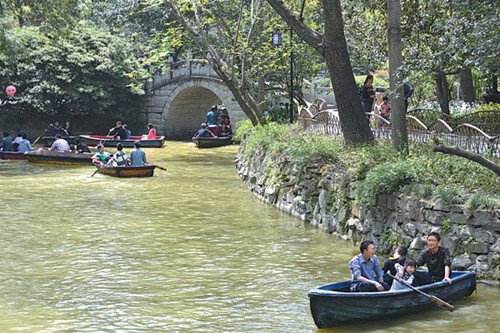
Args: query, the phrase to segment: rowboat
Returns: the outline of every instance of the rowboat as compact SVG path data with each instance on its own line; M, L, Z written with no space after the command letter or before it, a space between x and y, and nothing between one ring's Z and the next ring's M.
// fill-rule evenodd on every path
M196 145L199 148L210 148L219 147L223 146L230 145L232 137L231 136L227 136L225 137L193 137L192 140Z
M324 328L337 326L343 323L356 322L367 320L377 320L398 315L414 313L438 307L427 297L410 289L388 292L349 292L350 281L343 282L330 284L311 289L308 294L310 301L310 308L314 321L318 328ZM474 272L453 271L451 274L452 284L442 281L416 288L423 292L449 302L464 296L470 296L476 287L476 276Z
M134 141L141 141L141 148L160 148L164 146L165 136L158 136L154 139L145 139L141 136L133 136L129 139L120 140L116 140L112 138L108 138L107 136L89 135L80 135L80 138L84 139L87 145L92 146L96 146L100 143L107 147L116 147L119 142L125 147L130 148L134 147Z
M38 163L50 164L71 165L92 165L92 153L80 153L62 152L58 152L52 151L45 150L41 151L35 151L25 152L24 155L29 162Z
M10 151L0 151L0 158L2 159L6 159L25 160L26 158L22 152Z
M116 177L128 178L137 177L152 177L154 173L155 165L145 165L143 166L127 166L105 167L98 167L98 172L102 174L111 176Z
M44 136L40 138L40 140L45 147L51 147L51 146L55 140L56 140L54 136ZM76 144L75 140L79 137L77 136L64 136L63 139L67 141L70 145L73 144L73 145Z

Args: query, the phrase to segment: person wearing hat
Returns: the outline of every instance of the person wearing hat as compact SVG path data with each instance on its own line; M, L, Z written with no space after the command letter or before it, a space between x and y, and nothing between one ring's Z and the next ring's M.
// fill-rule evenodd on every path
M147 164L146 156L145 152L140 149L141 145L140 141L136 140L138 141L134 141L134 149L131 151L130 156L131 166L142 166L146 164Z

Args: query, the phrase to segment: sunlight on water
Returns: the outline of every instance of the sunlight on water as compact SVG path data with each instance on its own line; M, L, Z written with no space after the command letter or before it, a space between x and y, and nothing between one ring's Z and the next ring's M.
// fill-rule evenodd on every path
M93 167L68 167L33 164L23 161L0 161L0 184L2 191L2 208L0 212L0 246L3 251L0 261L0 326L2 331L51 332L69 331L142 332L316 332L315 326L309 312L307 293L310 288L349 277L347 263L356 252L356 248L279 211L255 198L238 179L233 162L237 150L235 146L199 151L192 144L168 141L164 149L146 149L149 160L167 168L166 172L156 169L154 177L143 179L119 179L98 174L92 177ZM327 332L371 331L376 332L428 332L489 331L500 324L497 307L500 289L479 285L478 293L458 303L458 310L451 314L440 310L408 318L320 331Z

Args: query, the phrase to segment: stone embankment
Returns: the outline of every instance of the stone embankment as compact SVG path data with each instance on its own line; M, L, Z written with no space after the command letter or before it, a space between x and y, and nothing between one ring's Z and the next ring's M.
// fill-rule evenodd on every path
M379 246L379 253L388 254L394 245L401 244L409 247L411 255L416 256L425 246L425 235L432 231L438 231L442 236L442 245L449 248L453 257L452 265L454 270L476 270L479 276L500 279L500 211L469 210L462 205L449 205L439 200L432 202L398 193L379 196L375 205L359 205L354 202L354 182L345 171L345 167L339 164L317 163L301 166L295 161L284 157L270 158L266 156L266 151L256 151L245 161L245 144L242 142L236 162L237 171L240 177L258 197L282 210L287 212L342 238L357 242L363 239L373 239Z

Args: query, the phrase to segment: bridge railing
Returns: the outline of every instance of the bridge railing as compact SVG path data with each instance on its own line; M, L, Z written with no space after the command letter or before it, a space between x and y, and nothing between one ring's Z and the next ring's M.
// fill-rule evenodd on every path
M220 78L215 71L210 65L207 60L201 59L194 59L192 60L186 60L175 62L169 63L169 70L166 72L160 72L151 79L153 80L146 84L146 89L154 89L162 86L166 84L170 81L177 79L200 76L207 77Z

